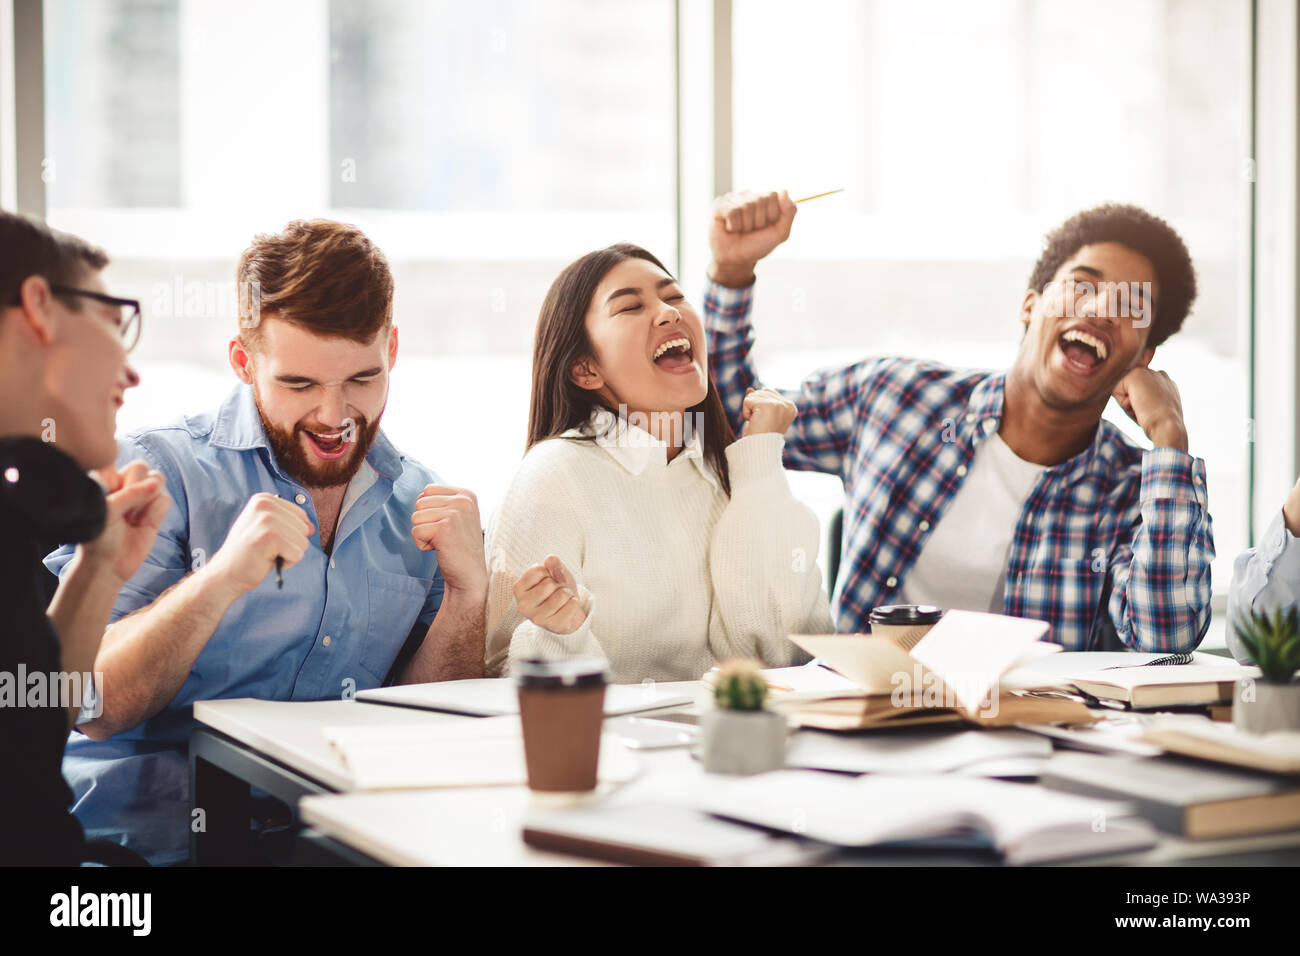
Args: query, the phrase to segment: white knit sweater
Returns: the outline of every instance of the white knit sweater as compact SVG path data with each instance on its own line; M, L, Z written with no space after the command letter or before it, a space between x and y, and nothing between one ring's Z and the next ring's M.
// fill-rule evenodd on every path
M762 433L737 440L726 449L732 493L728 499L703 457L698 432L670 463L664 444L642 429L620 421L617 440L585 441L563 437L540 442L529 451L489 529L488 674L503 673L520 658L592 655L608 659L613 682L696 680L719 660L737 656L758 658L769 666L784 666L808 659L788 638L789 633L831 633L834 628L818 564L819 524L812 512L792 495L782 465L783 437ZM553 634L520 617L512 588L526 569L551 555L556 554L574 575L587 619L573 634Z

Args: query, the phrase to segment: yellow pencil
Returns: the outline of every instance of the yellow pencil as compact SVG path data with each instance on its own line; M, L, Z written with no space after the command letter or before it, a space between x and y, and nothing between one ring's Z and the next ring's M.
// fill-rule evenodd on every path
M845 188L839 188L812 195L795 200L796 203L801 203L833 194L845 191Z

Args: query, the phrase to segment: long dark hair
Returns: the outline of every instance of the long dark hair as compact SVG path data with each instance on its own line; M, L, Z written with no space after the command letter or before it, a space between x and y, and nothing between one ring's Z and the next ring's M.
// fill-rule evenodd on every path
M671 276L665 266L647 250L625 242L586 254L565 268L551 285L541 309L535 336L527 450L537 443L588 423L594 410L605 407L596 394L575 384L569 376L573 365L595 354L584 321L597 287L615 265L632 258L648 261ZM703 401L687 410L689 415L702 414L702 446L704 458L729 496L730 488L725 448L736 439L710 372L707 393Z

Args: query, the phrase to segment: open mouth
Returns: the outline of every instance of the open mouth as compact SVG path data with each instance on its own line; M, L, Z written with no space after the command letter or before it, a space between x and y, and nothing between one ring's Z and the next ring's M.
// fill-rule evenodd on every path
M1103 339L1082 329L1074 328L1062 333L1057 344L1065 356L1069 365L1084 373L1090 373L1105 363L1109 355L1109 347Z
M348 449L344 431L325 433L319 433L303 430L309 444L318 457L327 460L336 460L343 457Z
M662 342L655 352L652 360L657 366L666 371L673 372L684 372L693 366L693 350L689 339L684 336L679 336Z

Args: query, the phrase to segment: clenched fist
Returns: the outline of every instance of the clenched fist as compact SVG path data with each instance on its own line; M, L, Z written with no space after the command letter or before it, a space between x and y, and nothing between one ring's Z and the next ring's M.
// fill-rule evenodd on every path
M1183 418L1180 395L1176 385L1167 373L1140 366L1131 370L1114 388L1112 395L1128 415L1142 428L1156 447L1172 447L1187 451L1188 439Z
M582 608L578 595L578 586L572 574L557 556L550 554L543 563L528 568L516 583L513 591L520 614L539 627L556 634L569 634L578 629L586 618L587 612Z
M476 496L471 491L444 485L428 485L417 500L416 510L412 515L411 536L422 551L437 551L438 564L447 590L472 596L477 600L486 596L488 580L483 544L483 534Z
M797 406L776 390L771 388L754 389L750 387L742 404L742 414L744 421L740 437L763 433L784 434L797 416Z
M237 597L256 588L275 566L277 558L283 558L283 568L289 568L301 561L310 544L309 540L315 529L303 508L271 493L261 492L251 497L231 528L222 545L202 571L225 583Z
M710 277L721 284L740 288L753 282L755 265L789 237L797 207L786 191L758 195L748 192L729 193L714 200L709 236L712 261L708 271Z
M117 580L124 583L132 577L151 549L162 521L171 505L171 499L165 490L165 480L161 473L136 459L119 471L113 467L98 470L94 474L106 491L107 515L104 529L98 537L81 545L88 560L106 563Z

